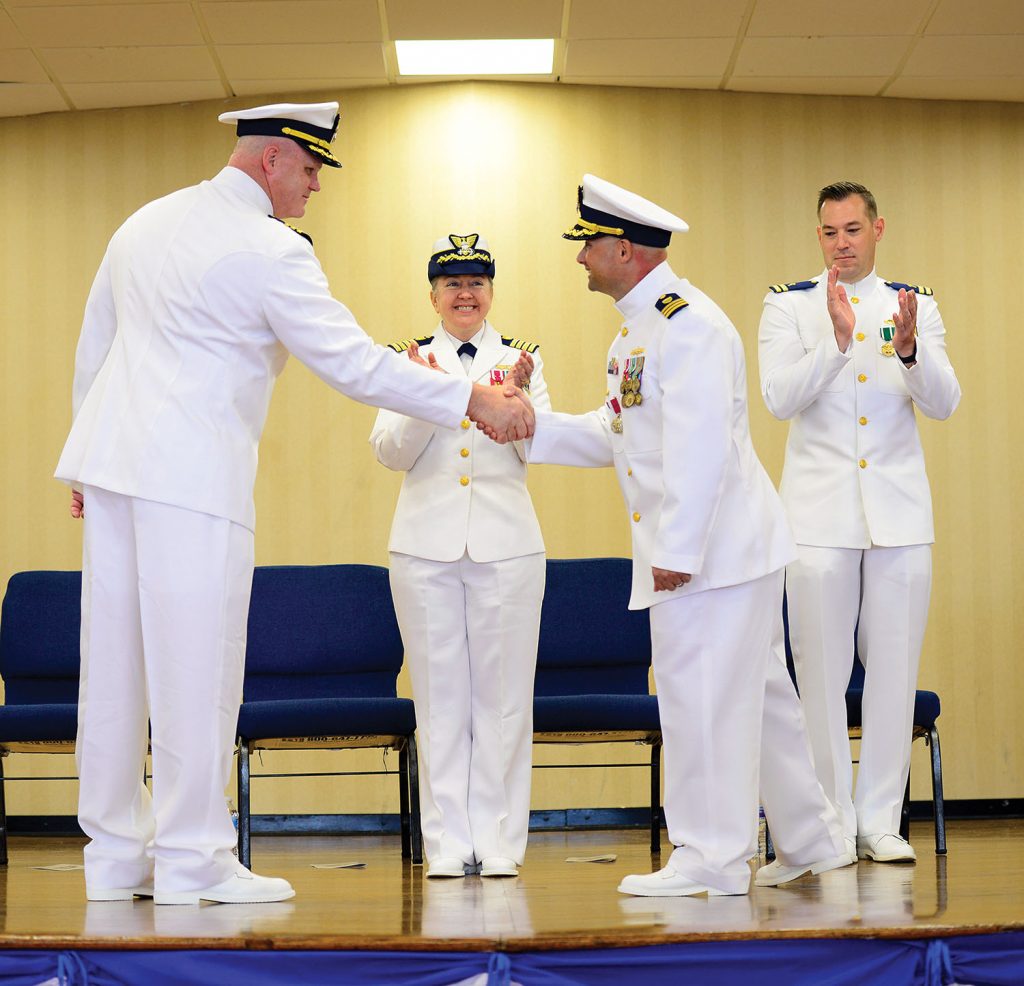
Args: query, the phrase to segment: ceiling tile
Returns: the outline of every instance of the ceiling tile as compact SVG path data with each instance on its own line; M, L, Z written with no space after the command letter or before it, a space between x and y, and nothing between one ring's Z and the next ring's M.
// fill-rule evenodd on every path
M50 81L46 72L32 51L28 49L0 49L0 83L45 83Z
M1004 35L1024 33L1024 5L1018 0L986 0L980 3L976 0L941 0L927 27L926 35L948 35L979 34Z
M1018 76L1014 78L964 78L958 79L914 77L897 79L886 91L887 96L906 98L962 100L986 100L1024 102L1024 78Z
M448 6L426 3L421 0L386 0L387 28L391 39L411 40L418 39L442 39L557 38L561 33L562 0L516 0L512 2L473 5L470 9L458 4Z
M28 85L0 85L0 117L10 117L65 110L69 108L54 85L48 84L30 84Z
M299 79L231 79L231 86L237 96L259 96L266 97L264 101L269 103L275 101L281 94L306 93L328 93L323 98L333 98L328 95L335 90L350 88L367 88L386 85L386 81L383 77L362 79L356 78L349 79L327 78ZM344 106L342 106L342 122L341 129L344 130Z
M746 33L747 37L827 37L874 36L880 34L880 27L887 36L915 34L933 0L858 0L855 16L838 16L835 6L816 0L758 0Z
M1020 76L1024 58L1024 34L1006 37L925 37L918 42L901 74L906 77L918 76L940 78L1003 76Z
M218 44L264 44L380 42L381 38L379 15L374 0L231 0L201 0L200 8L214 42Z
M68 93L78 109L89 109L152 105L202 101L223 98L225 94L220 81L177 81L171 82L147 81L134 83L130 86L107 83L87 83L66 85Z
M26 47L26 43L21 33L15 26L13 22L7 14L0 8L0 49Z
M21 8L48 8L109 6L107 7L126 6L133 6L139 4L148 4L167 3L169 0L3 0L4 4L8 9Z
M563 77L577 79L601 79L613 75L618 78L661 78L671 76L722 76L728 64L734 41L724 39L658 39L614 41L606 40L587 40L573 41L568 44Z
M734 76L726 88L731 91L790 94L867 96L876 96L888 80L889 76L859 77L844 77L838 78L830 76L816 77L748 77L738 78Z
M41 54L63 83L122 83L214 80L218 78L213 61L206 48L195 46L190 47L63 48L43 50Z
M379 43L371 44L256 45L217 46L216 52L229 78L270 79L299 79L322 78L336 79L357 78L384 78L386 73L382 47Z
M616 0L575 0L571 8L568 39L583 39L647 38L652 39L726 37L735 38L749 0L718 0L712 4L704 0L677 0L669 4L661 0L632 0L628 4Z
M179 0L172 3L111 5L107 4L90 7L25 8L14 11L13 16L29 43L37 47L79 47L167 45L201 44L204 40L189 3Z
M732 78L739 81L746 77L806 77L811 78L889 76L894 72L912 39L907 38L874 37L862 39L854 46L836 38L747 38L742 44Z

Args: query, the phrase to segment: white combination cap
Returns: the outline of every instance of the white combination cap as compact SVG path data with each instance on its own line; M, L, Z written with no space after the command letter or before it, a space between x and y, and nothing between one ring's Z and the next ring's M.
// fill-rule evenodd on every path
M236 124L236 132L239 137L253 135L286 137L294 141L328 165L341 168L341 163L333 156L331 145L336 136L339 120L339 104L335 101L321 103L307 104L281 103L222 113L218 118L223 123Z
M578 190L578 221L562 235L570 240L587 240L607 235L620 237L639 244L662 248L668 246L672 232L686 232L689 227L684 220L642 197L594 175L586 174Z

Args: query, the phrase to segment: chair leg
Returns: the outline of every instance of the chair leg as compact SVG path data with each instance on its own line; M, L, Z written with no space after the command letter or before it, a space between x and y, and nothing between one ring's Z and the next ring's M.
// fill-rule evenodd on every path
M420 810L420 802L418 768L418 756L415 735L410 735L408 739L408 763L410 806L410 821L411 851L413 864L423 864L423 852Z
M660 785L661 745L660 740L652 745L651 754L651 769L650 784L651 804L650 813L651 853L656 854L660 853L661 843L661 808Z
M0 865L8 865L7 823L5 797L4 786L5 786L3 768L3 757L0 755Z
M251 869L250 820L250 757L248 740L240 738L238 747L237 770L238 824L238 860L247 868Z
M411 824L409 810L409 765L408 740L399 751L399 784L400 806L401 854L403 859L411 859Z
M910 777L909 770L902 804L899 831L900 836L905 840L909 841L910 807Z
M944 804L941 757L938 729L933 725L926 737L926 741L931 751L933 804L936 855L945 855L947 851L946 846Z

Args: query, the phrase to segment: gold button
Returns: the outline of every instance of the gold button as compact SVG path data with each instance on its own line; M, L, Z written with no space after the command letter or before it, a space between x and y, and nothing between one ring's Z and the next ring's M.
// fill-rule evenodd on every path
M464 429L469 429L471 424L470 420L468 418L463 420L461 423L461 427Z
M850 298L851 303L854 304L858 304L859 302L859 298L855 296Z
M865 337L864 333L861 332L857 332L855 337L857 341L864 341Z
M627 336L629 331L627 327L623 327L621 331L621 335L624 336L622 337Z
M868 418L863 416L859 418L859 420L860 425L866 425L868 422Z
M867 466L867 462L865 459L861 459L860 458L859 463L860 468L865 469Z
M632 516L634 522L638 522L641 518L641 514L638 512L634 512Z
M862 374L858 375L858 381L862 383L867 381L867 377L866 375L862 373Z
M465 486L469 485L470 479L468 476L462 476L460 479L460 484L465 487Z
M465 458L469 456L470 452L468 448L461 448L460 453L461 457Z
M627 475L630 476L632 476L633 472L631 468L630 467L627 471Z

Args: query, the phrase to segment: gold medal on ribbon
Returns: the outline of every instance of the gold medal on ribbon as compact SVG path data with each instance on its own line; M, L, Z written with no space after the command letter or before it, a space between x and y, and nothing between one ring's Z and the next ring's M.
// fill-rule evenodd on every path
M614 416L611 422L611 430L617 434L621 434L623 430L623 426L621 414Z
M890 342L885 342L881 347L880 352L887 357L895 356L896 352L894 345Z
M636 395L630 390L623 394L623 404L625 408L629 408L633 406L636 401Z
M641 394L638 390L636 393L632 395L634 399L634 405L639 407L642 403L643 398Z

